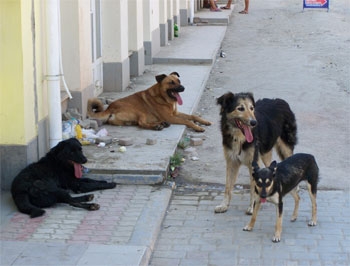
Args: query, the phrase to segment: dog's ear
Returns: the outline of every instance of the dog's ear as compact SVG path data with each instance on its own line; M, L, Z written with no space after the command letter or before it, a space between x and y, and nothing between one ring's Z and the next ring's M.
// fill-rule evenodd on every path
M274 161L270 164L269 168L273 173L273 177L275 175L277 168L277 163L278 162Z
M177 75L175 76L179 77L181 76L177 73L179 72L173 72L169 75Z
M64 140L63 140L56 144L56 146L55 146L50 149L50 152L55 153L59 152L60 151L64 148L66 142L70 140L71 139L66 140L68 139Z
M229 92L223 95L218 98L217 99L217 104L222 106L223 107L224 107L228 105L233 102L234 96L235 95L231 92Z
M71 141L71 139L67 139L67 140L60 141L56 146L52 147L48 153L48 155L49 155L56 158L56 157L58 158L61 154L65 152L65 147L67 146L67 142L70 141Z
M71 142L73 144L74 142L74 145L77 145L81 147L82 145L80 141L76 138L73 137L73 138L68 139L67 142Z
M157 82L159 83L163 81L167 76L168 75L162 74L160 75L158 75L155 77Z
M253 93L249 92L247 94L251 101L252 101L254 105L255 107L255 102L254 98Z

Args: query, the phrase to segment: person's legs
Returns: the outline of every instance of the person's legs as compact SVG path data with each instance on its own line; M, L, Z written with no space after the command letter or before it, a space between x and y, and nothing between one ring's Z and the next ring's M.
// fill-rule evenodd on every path
M213 11L222 11L217 7L216 2L215 0L210 0L210 10Z
M249 0L244 0L245 4L245 6L244 10L243 10L238 13L243 14L248 14L249 4Z
M228 10L231 9L232 0L228 0L227 4L225 6L219 7L222 9Z

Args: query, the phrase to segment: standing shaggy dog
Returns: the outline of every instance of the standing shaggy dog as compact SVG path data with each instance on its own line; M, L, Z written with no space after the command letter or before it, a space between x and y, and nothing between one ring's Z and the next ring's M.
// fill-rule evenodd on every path
M88 161L82 152L82 147L80 143L77 139L73 138L62 141L37 162L30 165L25 168L17 175L13 181L11 189L12 196L17 207L20 212L27 214L32 218L43 215L46 212L42 208L50 207L57 203L66 203L72 206L89 210L98 210L100 205L93 203L84 203L93 199L95 195L91 194L75 197L71 197L67 190L69 189L76 193L80 193L89 192L102 189L110 189L116 187L116 183L108 183L105 181L99 181L86 178L82 178L82 165Z
M226 161L226 184L224 198L221 204L214 209L216 213L226 212L230 203L232 195L232 190L238 175L239 169L242 164L247 166L250 172L251 194L250 205L246 213L251 215L253 211L253 198L254 190L252 174L252 165L254 154L254 140L259 140L259 154L265 166L270 165L272 157L272 149L275 147L279 157L283 160L292 155L295 146L297 142L297 129L295 117L287 102L281 99L265 99L259 100L255 103L254 98L252 93L240 93L234 94L230 92L223 95L217 99L217 103L221 106L221 127L223 148Z

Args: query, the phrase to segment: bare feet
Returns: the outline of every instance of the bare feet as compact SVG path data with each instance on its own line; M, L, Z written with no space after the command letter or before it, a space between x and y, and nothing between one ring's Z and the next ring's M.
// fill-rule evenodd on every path
M243 10L238 13L240 14L248 14L248 11L247 10Z

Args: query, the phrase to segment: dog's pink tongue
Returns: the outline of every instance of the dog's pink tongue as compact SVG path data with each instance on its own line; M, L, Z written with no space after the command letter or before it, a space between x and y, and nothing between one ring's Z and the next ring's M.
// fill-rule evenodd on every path
M177 102L179 105L182 105L183 103L182 99L179 93L174 93L175 98L176 96Z
M263 203L267 202L266 201L266 198L260 198L260 202Z
M75 177L77 178L81 178L83 174L82 171L82 165L77 163L73 162L74 166Z
M246 126L247 125L243 125L244 134L247 142L250 143L253 141L253 137L250 127Z

